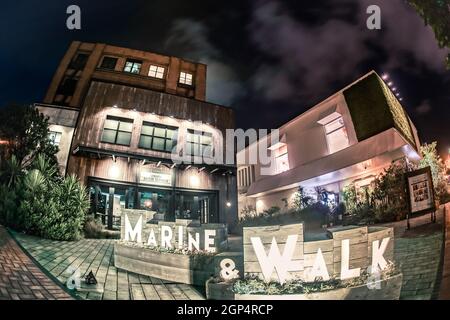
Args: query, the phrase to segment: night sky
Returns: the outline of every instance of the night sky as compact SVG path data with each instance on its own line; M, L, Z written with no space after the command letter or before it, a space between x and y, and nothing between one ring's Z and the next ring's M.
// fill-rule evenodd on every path
M28 103L41 101L59 62L72 40L105 43L182 57L208 64L208 76L207 93L209 101L231 106L236 110L237 126L241 128L275 128L301 113L371 70L389 74L403 97L403 104L416 125L423 143L438 140L440 152L443 156L450 147L450 71L445 70L444 59L447 51L438 47L432 31L415 11L402 0L335 0L313 1L307 6L305 1L169 1L142 0L110 1L37 1L3 0L0 12L0 89L0 107L10 102ZM72 32L66 28L66 8L71 4L78 4L82 11L82 30ZM366 26L366 7L373 4L381 6L382 30L368 30Z

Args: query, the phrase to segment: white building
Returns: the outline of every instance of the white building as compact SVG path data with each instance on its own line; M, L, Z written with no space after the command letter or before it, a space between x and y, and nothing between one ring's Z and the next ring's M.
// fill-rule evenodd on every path
M270 134L251 144L237 153L238 167L239 215L246 206L252 206L259 213L273 206L278 206L283 210L290 206L299 187L308 195L315 197L315 187L322 187L339 199L339 195L344 186L352 182L358 187L366 186L386 167L393 161L405 157L412 162L420 159L418 149L420 144L416 128L390 88L376 73L372 71L348 86L287 123L279 128L279 142L272 146ZM268 152L275 163L270 169L260 163L250 164L248 155L259 148L267 148Z

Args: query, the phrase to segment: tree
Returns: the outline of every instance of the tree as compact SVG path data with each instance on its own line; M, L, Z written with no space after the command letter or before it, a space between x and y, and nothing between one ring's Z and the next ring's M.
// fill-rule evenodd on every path
M434 142L430 144L425 144L420 147L420 150L422 154L422 158L419 163L419 168L430 167L432 175L434 187L437 198L443 197L446 193L446 167L443 161L436 150L437 142Z
M441 48L450 48L450 0L406 0L418 13L423 19L426 25L428 25L433 29L436 39L438 43ZM446 60L447 68L450 68L450 55L449 53Z
M58 151L58 147L52 144L48 137L49 133L48 126L48 119L35 108L31 106L9 105L0 109L0 137L8 142L4 147L6 150L5 154L10 156L14 155L17 161L22 169L28 168L39 154L45 155L53 165L58 163L55 155Z

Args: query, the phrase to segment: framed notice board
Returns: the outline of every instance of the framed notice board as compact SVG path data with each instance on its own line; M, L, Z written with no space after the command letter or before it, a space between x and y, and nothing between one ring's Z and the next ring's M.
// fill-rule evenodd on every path
M435 215L436 207L434 190L432 176L430 167L426 167L421 169L406 173L406 178L408 201L408 230L409 228L409 216L415 214L432 213L432 221L435 222Z

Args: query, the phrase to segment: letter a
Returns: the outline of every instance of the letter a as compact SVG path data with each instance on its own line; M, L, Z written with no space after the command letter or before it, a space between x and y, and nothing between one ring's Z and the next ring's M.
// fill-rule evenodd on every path
M67 18L66 23L66 25L69 30L80 30L81 28L81 10L79 6L75 5L69 5L71 6L67 7L66 13L71 15Z
M323 281L327 281L330 279L329 275L324 258L321 249L319 247L314 264L311 271L310 272L308 281L315 281L318 277L322 278Z
M381 28L381 10L379 6L375 5L371 5L367 7L367 9L366 13L371 15L367 18L366 25L369 30L376 30L374 29L380 30Z

